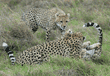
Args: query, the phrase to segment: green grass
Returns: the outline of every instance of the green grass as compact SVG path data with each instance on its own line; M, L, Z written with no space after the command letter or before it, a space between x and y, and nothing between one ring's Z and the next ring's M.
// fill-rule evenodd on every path
M92 28L94 27L82 28L83 24L89 22L93 22L97 23L102 27L103 33L103 39L102 52L101 56L99 60L88 61L84 61L80 59L79 60L66 57L65 58L60 56L54 57L55 58L50 57L50 62L43 62L40 66L39 64L33 65L26 65L22 66L17 64L15 66L11 65L11 63L8 56L5 51L4 52L2 48L0 48L0 76L37 76L35 75L42 76L59 76L60 74L64 76L68 76L69 73L70 75L71 76L75 75L84 76L110 76L110 31L110 16L109 18L110 12L109 8L110 6L110 2L107 0L93 0L92 2L85 0L71 0L67 2L59 1L60 0L55 0L55 2L52 2L51 0L47 0L50 2L49 5L41 6L37 6L37 7L47 8L58 7L62 9L67 13L69 12L70 14L70 21L68 24L68 28L72 29L73 32L82 32L85 37L86 35L86 41L91 41L91 44L96 43L98 40L98 35L96 29ZM31 31L24 23L20 22L20 19L23 12L24 12L31 7L32 7L36 6L36 5L34 1L32 1L33 3L29 2L31 0L19 0L17 1L13 0L9 0L4 2L4 0L2 0L2 2L0 4L0 31L4 32L2 34L2 36L0 33L0 43L1 45L3 41L7 42L10 46L14 46L14 49L11 50L14 51L14 55L17 56L18 56L20 51L26 50L26 49L36 45L41 44L44 42L45 42L45 31L43 31L40 27L39 30L35 33L33 34ZM55 34L51 34L53 35L49 38L52 40L54 40L58 33L55 30ZM14 3L15 1L15 5Z

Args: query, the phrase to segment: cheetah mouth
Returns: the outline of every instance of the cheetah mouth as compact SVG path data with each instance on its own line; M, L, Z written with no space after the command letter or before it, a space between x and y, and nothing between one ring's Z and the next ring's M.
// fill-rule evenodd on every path
M65 30L66 27L62 28L64 27L61 27L61 25L57 23L56 26L57 24L57 28L58 26L61 30Z

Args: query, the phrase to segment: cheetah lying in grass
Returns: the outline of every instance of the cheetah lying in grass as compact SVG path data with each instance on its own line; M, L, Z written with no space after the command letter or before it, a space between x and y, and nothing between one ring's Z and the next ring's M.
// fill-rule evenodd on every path
M46 42L40 45L37 45L27 49L28 50L24 50L18 57L18 58L15 59L14 55L13 57L13 53L9 48L9 47L7 43L3 43L3 46L5 50L8 54L13 65L14 63L15 65L15 62L22 65L26 64L30 64L30 65L32 64L39 63L43 61L49 61L50 55L60 55L66 57L76 58L77 57L87 60L94 59L98 59L96 58L100 57L101 52L102 50L101 51L102 41L102 35L103 37L102 31L98 24L94 23L88 23L83 26L85 27L94 26L98 31L100 36L99 37L99 42L92 45L90 45L90 41L86 42L84 42L85 37L81 34L83 33L78 32L76 33L72 33L72 31L69 31L65 33L64 37L58 40L50 41L51 42Z

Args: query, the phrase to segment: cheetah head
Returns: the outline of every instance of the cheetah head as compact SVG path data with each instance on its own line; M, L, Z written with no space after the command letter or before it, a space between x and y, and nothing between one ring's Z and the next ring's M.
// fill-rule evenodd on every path
M64 15L63 15L56 13L55 16L56 20L55 21L57 27L61 30L65 30L67 26L67 24L69 21L70 14L68 13Z
M69 38L73 38L77 37L82 39L83 40L87 39L86 38L86 36L85 38L81 32L77 32L75 33L71 31L73 30L69 29L68 32L67 30L64 36L64 38L68 38L69 40Z

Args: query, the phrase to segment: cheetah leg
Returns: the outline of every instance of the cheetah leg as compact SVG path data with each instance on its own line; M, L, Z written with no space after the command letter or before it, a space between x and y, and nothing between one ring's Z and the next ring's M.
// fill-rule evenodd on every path
M99 59L100 55L101 55L102 49L98 48L95 50L93 57L92 55L92 59L94 60Z
M91 59L95 60L99 58L101 54L100 43L95 43L95 44L88 46L85 48L83 48L80 54L80 58L84 58L86 60L91 60ZM87 44L89 42L84 42Z
M80 58L83 58L85 60L91 60L91 57L94 55L95 49L92 50L82 49L80 56Z
M32 27L32 30L34 34L37 30L38 28L38 25L34 26L36 27Z
M65 34L65 30L62 31L61 29L61 36L62 34L61 38L63 38Z
M38 27L37 22L36 24L35 16L33 16L32 19L26 20L28 26L32 29L33 33L35 33L37 31Z
M49 41L49 37L51 32L49 28L46 28L46 41Z
M98 43L94 43L96 44L93 44L87 47L87 50L92 50L93 49L100 48L100 45L102 44Z
M84 58L86 60L92 60L90 59L95 60L99 58L101 54L100 50L97 50L94 49L90 50L86 50L85 54L81 57ZM100 52L98 54L95 52ZM96 53L96 54L95 55L95 53Z
M84 41L82 48L88 48L86 47L90 46L91 42L89 41L85 42Z
M93 44L88 47L87 46L87 50L91 50L95 49L94 54L92 57L93 60L95 60L99 58L101 54L102 49L101 48L101 44L100 43L96 43L94 44Z
M33 22L29 22L29 25L33 32L34 33L38 30L38 26L37 23Z

